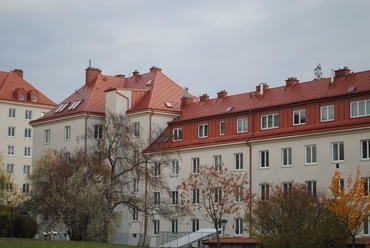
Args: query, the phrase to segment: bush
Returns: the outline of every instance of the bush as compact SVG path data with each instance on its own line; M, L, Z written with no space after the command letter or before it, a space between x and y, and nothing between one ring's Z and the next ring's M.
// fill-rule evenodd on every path
M13 221L13 237L22 238L32 238L37 234L38 230L38 225L36 221L28 215L16 214Z

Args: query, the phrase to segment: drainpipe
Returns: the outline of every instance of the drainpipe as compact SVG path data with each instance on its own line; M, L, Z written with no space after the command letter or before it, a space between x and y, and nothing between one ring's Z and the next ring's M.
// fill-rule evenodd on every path
M85 143L84 141L85 145L84 143L85 147L85 153L84 151L85 155L85 159L86 158L87 152L87 120L89 117L89 111L87 111L87 115L85 119Z

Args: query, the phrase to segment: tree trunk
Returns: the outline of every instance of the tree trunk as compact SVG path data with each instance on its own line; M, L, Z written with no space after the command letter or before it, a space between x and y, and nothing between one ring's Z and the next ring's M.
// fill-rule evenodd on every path
M219 248L221 248L220 241L219 232L218 227L218 223L215 223L216 232L217 242L218 243L217 246Z
M352 248L355 248L355 235L352 235L351 239L352 237Z

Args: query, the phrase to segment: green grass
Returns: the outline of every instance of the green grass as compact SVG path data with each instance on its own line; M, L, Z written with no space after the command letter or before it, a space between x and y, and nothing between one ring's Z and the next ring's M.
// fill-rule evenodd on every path
M8 239L0 238L0 248L18 248L16 247L24 248L132 248L133 246L120 245L114 244L110 244L94 242L86 242L64 241L56 241L42 240L20 239Z

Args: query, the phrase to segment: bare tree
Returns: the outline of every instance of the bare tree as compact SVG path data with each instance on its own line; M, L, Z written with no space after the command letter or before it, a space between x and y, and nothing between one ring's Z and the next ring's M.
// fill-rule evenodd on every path
M320 63L315 67L314 72L315 77L314 80L322 79L323 78L322 75L322 68Z

